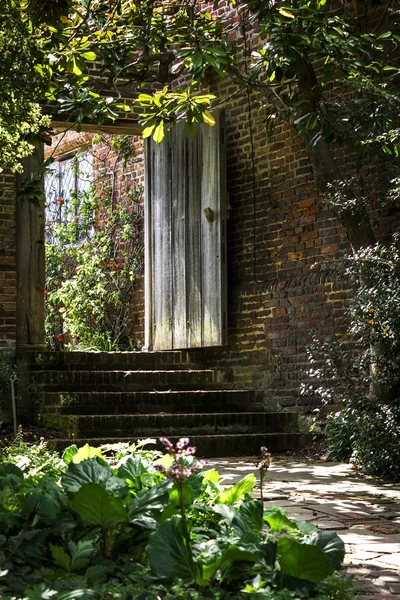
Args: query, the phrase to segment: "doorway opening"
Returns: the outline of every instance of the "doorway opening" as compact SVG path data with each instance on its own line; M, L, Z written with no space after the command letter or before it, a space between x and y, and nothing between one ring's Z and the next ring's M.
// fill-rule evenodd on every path
M143 143L140 137L83 132L65 131L54 134L51 146L46 149L45 156L49 163L46 170L44 183L46 200L45 215L46 270L45 299L45 329L47 346L54 350L109 351L134 351L142 348L144 332L144 217L143 194Z

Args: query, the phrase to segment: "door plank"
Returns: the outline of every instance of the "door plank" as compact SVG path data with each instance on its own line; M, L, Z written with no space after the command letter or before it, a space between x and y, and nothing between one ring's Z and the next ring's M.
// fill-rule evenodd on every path
M153 236L152 243L153 247L152 260L153 299L153 344L155 349L163 349L172 348L172 288L171 239L171 173L169 169L170 161L170 144L161 144L153 147L153 156L152 165L153 169L152 178L153 189L152 198L152 224Z
M187 153L187 140L181 133L180 128L174 128L168 138L171 156L170 171L172 176L171 187L171 241L172 293L172 349L187 348L187 319L186 310L187 304L186 299L187 295L186 282L186 228L187 182L186 169Z
M220 122L220 115L216 115L216 123L214 127L201 128L200 132L203 155L200 184L201 194L201 225L202 247L202 296L203 346L221 345L223 340L222 323L222 308L221 304L222 294L221 267L221 229L224 224L222 220L221 203L220 168L221 152L219 136Z
M202 333L203 329L202 322L202 287L201 283L202 277L201 244L201 192L198 179L198 175L201 169L201 159L202 155L200 147L200 138L197 134L195 138L187 137L188 149L188 208L187 239L186 255L187 265L187 295L188 317L188 348L203 347Z

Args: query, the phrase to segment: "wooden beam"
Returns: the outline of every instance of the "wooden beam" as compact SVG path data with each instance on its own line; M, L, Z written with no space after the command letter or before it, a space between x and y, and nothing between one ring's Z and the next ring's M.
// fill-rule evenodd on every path
M124 135L137 136L141 135L143 128L136 121L132 121L121 119L117 119L112 124L104 125L106 124L100 125L92 123L81 123L81 131L97 133L106 133L118 135ZM53 128L60 131L71 130L77 130L78 124L60 120L56 115L52 120L51 124Z

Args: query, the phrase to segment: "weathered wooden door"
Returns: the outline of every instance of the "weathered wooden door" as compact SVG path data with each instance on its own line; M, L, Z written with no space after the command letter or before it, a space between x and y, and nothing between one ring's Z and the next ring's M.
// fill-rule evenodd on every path
M146 233L146 284L145 288L146 338L145 344L148 349L161 350L205 347L224 345L226 335L226 245L225 241L226 193L224 116L222 112L215 115L216 123L214 127L199 125L195 137L189 136L182 122L172 129L161 144L148 142L146 156L145 197Z

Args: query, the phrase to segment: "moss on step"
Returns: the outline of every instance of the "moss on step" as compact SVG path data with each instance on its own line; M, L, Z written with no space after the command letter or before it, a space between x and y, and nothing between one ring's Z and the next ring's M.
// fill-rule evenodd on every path
M61 415L52 413L50 414L42 413L44 414L39 415L39 421L40 425L46 428L52 429L56 429L68 433L72 437L77 437L79 434L79 417L75 415Z

